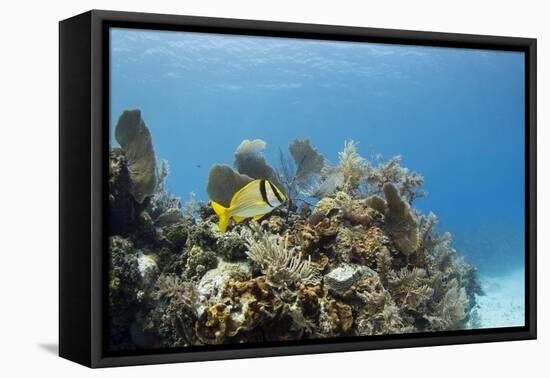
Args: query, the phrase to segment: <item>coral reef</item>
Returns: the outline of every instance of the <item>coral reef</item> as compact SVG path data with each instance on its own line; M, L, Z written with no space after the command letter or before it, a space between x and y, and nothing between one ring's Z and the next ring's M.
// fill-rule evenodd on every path
M121 115L121 147L110 150L109 193L110 214L109 265L109 295L110 345L113 350L127 349L181 347L195 345L274 341L437 331L467 328L480 322L475 300L482 292L476 270L453 249L451 235L436 233L437 218L432 212L424 216L412 206L413 200L425 194L422 189L423 178L399 166L399 157L375 166L358 154L356 142L347 142L337 165L329 166L324 157L313 148L307 139L293 141L289 147L291 159L287 168L279 168L278 175L286 191L294 191L287 207L275 209L260 222L252 221L235 224L224 235L218 231L216 215L207 204L195 202L193 194L185 205L166 188L165 180L169 173L167 162L160 162L151 188L150 177L138 182L135 168L144 167L151 171L152 142L137 110ZM268 165L263 154L265 142L245 140L236 151L234 166L216 165L210 169L207 187L209 198L227 206L234 193L255 178L275 179L275 170ZM135 132L125 131L129 124L143 134L141 142L132 142ZM293 202L303 198L299 206Z
M138 256L139 252L134 248L134 244L129 240L122 238L118 236L110 237L109 244L110 255L109 274L109 296L111 345L115 348L122 349L132 344L128 328L128 325L134 321L134 316L139 310L139 306L143 291L143 283L139 268Z

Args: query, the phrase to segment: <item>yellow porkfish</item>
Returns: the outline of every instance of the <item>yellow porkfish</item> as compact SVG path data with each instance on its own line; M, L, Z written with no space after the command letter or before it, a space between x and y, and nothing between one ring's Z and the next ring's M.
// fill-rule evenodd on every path
M247 218L251 218L258 220L271 211L283 203L286 199L283 193L273 184L269 181L264 179L258 179L249 183L233 195L229 208L227 208L213 201L211 203L213 209L219 218L219 229L221 233L225 232L231 217L238 223Z

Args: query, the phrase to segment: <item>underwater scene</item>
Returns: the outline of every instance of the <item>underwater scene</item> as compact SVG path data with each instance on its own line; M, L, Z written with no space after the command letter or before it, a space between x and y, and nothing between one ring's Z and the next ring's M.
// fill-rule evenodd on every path
M108 346L113 351L308 340L525 326L525 288L524 53L486 50L112 28L110 37L108 310Z

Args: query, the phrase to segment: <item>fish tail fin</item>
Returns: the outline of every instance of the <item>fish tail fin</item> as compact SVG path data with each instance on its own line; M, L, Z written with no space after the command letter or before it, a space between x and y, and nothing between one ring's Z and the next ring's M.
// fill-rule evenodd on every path
M228 208L225 207L213 201L211 201L211 205L216 214L219 218L219 229L221 233L225 232L229 223L230 217L228 214Z

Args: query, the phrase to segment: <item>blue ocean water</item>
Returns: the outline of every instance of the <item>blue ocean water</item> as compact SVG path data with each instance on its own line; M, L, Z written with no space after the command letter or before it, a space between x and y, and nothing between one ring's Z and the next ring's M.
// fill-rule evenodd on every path
M267 141L266 156L276 166L278 148L285 148L295 138L308 137L316 148L335 164L346 139L359 141L359 153L366 157L380 153L386 158L401 154L403 165L424 175L429 195L413 204L424 213L432 211L439 217L439 230L453 233L455 247L489 277L524 270L524 55L519 52L323 41L123 29L111 29L111 79L110 114L111 132L120 113L128 108L139 108L153 136L157 157L169 161L171 172L168 184L170 190L185 200L192 191L201 200L207 200L205 188L209 167L217 163L232 164L234 151L242 140L259 138ZM518 288L524 283L516 279Z

